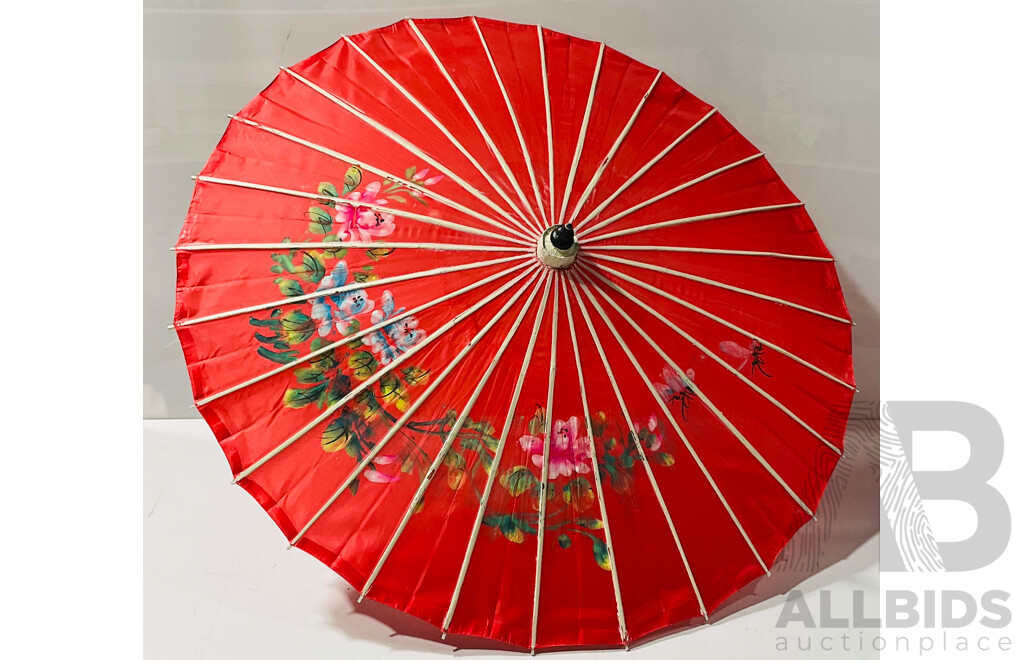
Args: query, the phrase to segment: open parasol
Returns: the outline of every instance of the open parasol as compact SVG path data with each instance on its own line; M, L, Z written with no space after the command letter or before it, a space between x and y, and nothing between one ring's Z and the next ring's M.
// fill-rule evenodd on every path
M739 587L768 572L779 551L813 514L840 453L853 391L850 320L832 259L802 204L758 151L715 110L664 75L604 45L532 26L466 18L406 21L350 37L283 71L236 116L200 175L179 243L176 321L198 408L218 438L237 482L264 507L292 544L318 557L362 594L437 624L441 631L487 637L526 647L622 645L669 625L702 621Z

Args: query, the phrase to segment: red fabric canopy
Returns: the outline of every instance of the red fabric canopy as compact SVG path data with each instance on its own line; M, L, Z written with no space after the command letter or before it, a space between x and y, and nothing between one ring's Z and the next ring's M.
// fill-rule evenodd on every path
M489 637L524 647L619 645L675 623L700 621L740 587L767 572L782 547L811 517L840 454L852 393L851 326L833 261L800 201L756 149L719 113L661 73L600 44L531 26L465 18L406 21L341 40L281 74L233 119L200 176L179 242L176 322L199 409L216 434L238 482L259 501L291 542L322 560L364 595L416 615L449 632ZM573 224L572 248L552 247L547 228Z

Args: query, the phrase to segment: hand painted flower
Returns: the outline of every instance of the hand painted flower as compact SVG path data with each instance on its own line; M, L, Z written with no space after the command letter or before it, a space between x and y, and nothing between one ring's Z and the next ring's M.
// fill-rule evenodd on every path
M552 432L548 470L548 480L556 480L559 476L570 477L573 473L584 474L590 473L589 456L589 440L586 436L580 437L579 430L579 418L574 416L566 420L556 420ZM531 455L531 462L541 469L543 464L544 440L538 436L523 435L519 441L521 447Z
M426 333L418 327L418 320L413 316L407 316L378 330L363 338L363 343L368 346L376 354L381 365L387 365L411 348L425 337ZM390 291L384 291L381 298L381 309L373 311L371 318L373 325L377 325L402 312L404 308L396 310L393 296Z
M354 241L369 242L378 237L388 236L395 230L394 215L382 211L360 206L358 207L345 204L336 204L337 213L336 220L339 227L338 236L341 241ZM379 207L387 205L388 200L377 196L381 189L381 184L378 180L367 185L362 192L354 192L348 195L346 199L367 204L372 204Z
M412 178L413 181L424 186L430 186L440 182L444 177L444 175L437 175L428 178L429 170L430 169L426 168L415 173Z
M317 321L319 336L326 336L330 331L333 323L340 333L344 334L349 320L358 315L373 310L374 304L363 289L338 293L314 299L310 317ZM348 278L348 269L345 261L338 261L331 273L324 277L317 287L318 291L332 289L344 286Z
M649 451L658 451L662 444L663 439L656 416L652 414L646 421L646 432L641 422L635 421L633 423L634 432L641 440Z

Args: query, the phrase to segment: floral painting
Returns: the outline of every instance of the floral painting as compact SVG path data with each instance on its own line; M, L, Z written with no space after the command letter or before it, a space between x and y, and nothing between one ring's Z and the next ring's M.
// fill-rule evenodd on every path
M391 235L402 218L387 210L412 203L428 204L417 187L435 185L444 178L425 169L407 168L404 180L366 180L361 169L354 166L347 171L340 189L331 181L317 185L318 200L306 210L307 228L301 237L285 237L282 242L320 243L323 247L271 253L269 266L281 295L308 296L300 306L276 307L263 317L250 317L261 358L284 365L311 353L323 351L290 371L293 381L282 396L285 407L325 409L343 400L358 384L386 368L426 338L428 332L414 315L407 315L392 290L361 285L379 280L394 249L364 246ZM653 414L633 421L629 427L609 425L605 413L596 413L588 424L582 413L552 420L550 443L545 436L547 412L538 405L530 418L518 420L527 432L509 441L505 456L514 458L495 478L508 497L491 499L490 505L503 502L509 510L489 510L482 523L513 543L523 543L543 525L564 549L578 543L589 544L598 567L611 570L597 494L597 479L619 495L627 494L644 459L661 466L673 466L675 457L664 448L664 422ZM429 382L429 371L404 361L331 415L320 437L324 452L345 452L357 463L363 460L409 406L414 391ZM409 420L349 488L354 496L362 483L387 485L408 476L421 480L433 459L420 447L423 435L445 440L457 422L457 411L451 410L439 419ZM493 470L499 442L492 421L467 419L444 460L447 486L453 491L471 491L469 501L479 505L483 496L481 485ZM681 402L680 412L685 420L692 390L673 374L658 385L660 394L669 403ZM544 476L547 480L545 520L539 520ZM546 443L550 454L545 476L544 455ZM346 341L370 326L381 327ZM373 208L348 204L338 200L370 204Z

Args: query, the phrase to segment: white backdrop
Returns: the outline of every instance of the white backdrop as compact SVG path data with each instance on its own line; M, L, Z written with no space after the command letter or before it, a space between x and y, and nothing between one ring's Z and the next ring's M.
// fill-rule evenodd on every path
M181 351L174 333L165 329L173 314L174 258L170 250L180 230L192 192L191 175L198 173L226 126L226 115L241 108L273 79L279 65L290 65L330 45L342 34L354 34L412 16L455 16L471 14L543 26L604 43L663 71L693 93L713 105L762 151L809 211L837 261L844 292L854 320L854 357L861 402L878 401L879 355L879 7L873 0L513 0L508 2L432 0L421 2L386 0L146 0L144 14L144 414L147 418L196 417Z

